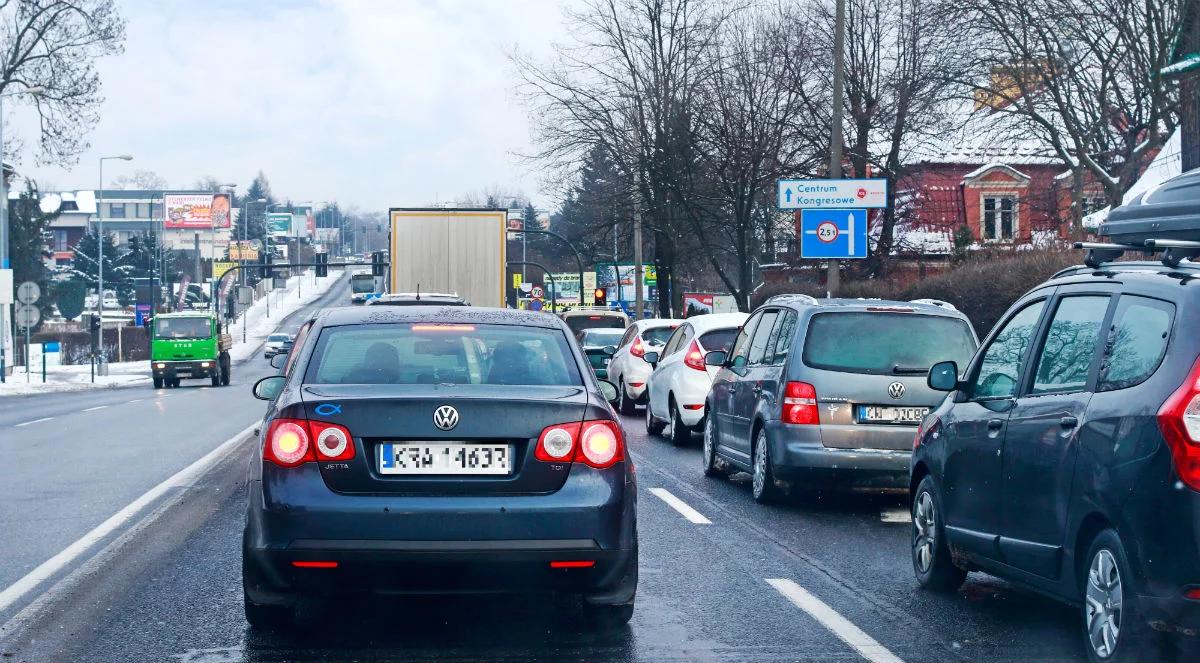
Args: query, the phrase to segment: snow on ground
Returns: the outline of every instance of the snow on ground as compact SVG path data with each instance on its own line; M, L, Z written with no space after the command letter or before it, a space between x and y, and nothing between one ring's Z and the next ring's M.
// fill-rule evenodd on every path
M289 278L285 287L278 288L269 295L269 318L267 297L261 299L248 309L227 328L234 341L229 355L236 364L256 355L266 336L274 331L283 318L324 295L343 276L341 271L330 271L329 277L321 278L313 277L311 270L302 277ZM68 365L47 367L46 383L42 382L40 367L31 372L27 383L23 366L14 366L13 372L0 387L0 396L74 391L144 385L152 381L147 361L110 362L108 376L96 376L93 383L90 365ZM246 321L246 342L242 341L242 320ZM296 294L300 284L300 296Z

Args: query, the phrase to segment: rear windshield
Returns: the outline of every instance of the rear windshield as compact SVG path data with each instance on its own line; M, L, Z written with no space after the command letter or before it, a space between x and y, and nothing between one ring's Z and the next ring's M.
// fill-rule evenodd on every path
M291 336L284 334L273 334L268 337L268 341L276 342L280 342L290 340Z
M668 327L660 327L644 330L641 334L642 339L648 344L659 345L664 345L675 330L675 325Z
M374 324L325 328L321 333L306 371L305 384L429 384L582 385L581 377L565 336L559 330L484 324Z
M156 330L155 334L156 338L167 339L196 338L207 338L211 336L211 325L208 318L194 317L196 318L158 318L155 326Z
M606 330L593 329L582 332L581 344L587 346L598 346L600 347L613 345L614 346L618 344L625 332L619 330Z
M374 291L374 277L370 275L354 275L351 280L351 284L352 292L360 294L365 293L370 293Z
M806 336L803 358L805 364L814 368L845 372L892 375L927 371L932 365L941 361L954 361L965 367L977 347L966 321L948 317L903 313L848 312L815 314L811 319Z
M728 352L739 330L735 328L729 329L721 329L708 332L700 336L700 345L707 351L716 351L718 350Z
M626 326L624 319L620 317L600 314L595 315L577 316L567 316L564 321L567 325L577 336L580 331L587 329L599 328L618 329L624 329Z

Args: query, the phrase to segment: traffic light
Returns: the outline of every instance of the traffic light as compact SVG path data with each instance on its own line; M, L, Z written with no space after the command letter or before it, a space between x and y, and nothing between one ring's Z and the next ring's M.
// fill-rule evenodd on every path
M372 271L372 275L378 277L385 276L385 265L382 251L377 251L372 253L371 259Z
M260 269L260 277L263 279L268 279L273 278L273 266L272 266L274 255L270 253L266 253L263 257L263 265Z
M318 277L326 277L328 274L328 253L317 253L315 256L316 267L315 265L315 275Z
M88 322L89 332L94 336L101 330L101 319L99 315L88 315Z
M596 288L594 295L594 305L603 307L607 306L606 291L604 288Z

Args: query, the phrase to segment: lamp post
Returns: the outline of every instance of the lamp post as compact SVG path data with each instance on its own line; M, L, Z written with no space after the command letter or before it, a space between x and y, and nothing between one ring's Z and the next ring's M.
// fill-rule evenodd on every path
M3 127L2 102L0 105L0 269L7 269L11 268L9 253L9 231L7 183L3 170ZM8 350L10 339L7 312L10 305L3 303L0 307L0 382L6 381ZM0 94L0 102L4 97L27 94L37 97L44 92L44 88L40 86L33 86Z
M103 165L105 160L120 160L129 161L133 159L132 155L125 154L115 156L103 157L99 158L99 184L96 197L98 228L98 257L97 264L98 272L97 315L100 322L100 355L96 373L100 375L107 375L107 367L106 356L103 350L103 318L104 306L103 257L104 241L103 210L102 206L103 194Z

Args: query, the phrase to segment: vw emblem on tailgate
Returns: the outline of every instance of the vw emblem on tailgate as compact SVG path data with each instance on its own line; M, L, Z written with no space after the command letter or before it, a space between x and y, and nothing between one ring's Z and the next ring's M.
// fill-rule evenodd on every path
M905 392L905 387L903 383L896 381L898 382L892 382L888 387L888 394L893 399L898 399L902 398Z
M459 412L452 406L448 405L444 405L437 408L433 415L433 422L436 427L447 432L457 426L459 420Z

